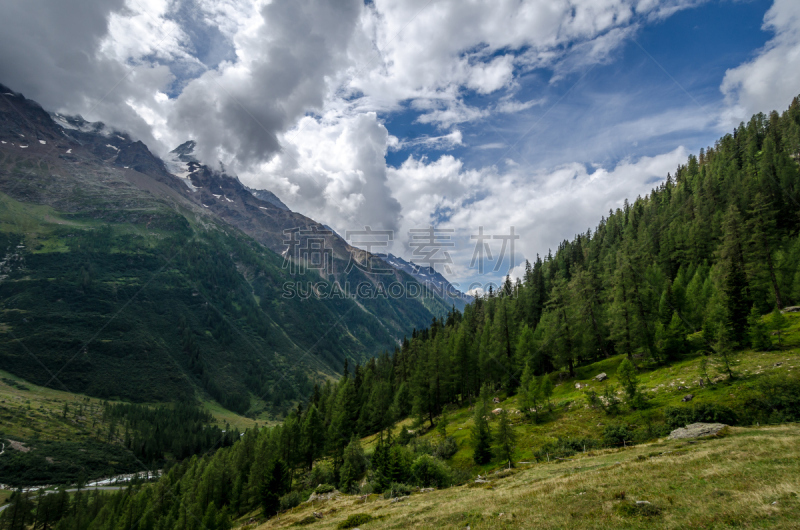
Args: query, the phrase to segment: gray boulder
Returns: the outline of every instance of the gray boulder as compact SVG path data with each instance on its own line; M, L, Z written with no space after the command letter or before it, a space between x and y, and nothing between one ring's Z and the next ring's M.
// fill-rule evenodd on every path
M687 402L692 400L694 396L692 394L688 394L680 401L685 402Z
M682 428L678 428L670 433L669 438L673 440L678 439L686 439L713 436L717 435L721 430L728 426L720 423L694 423Z
M601 373L594 377L594 379L599 382L600 382L607 379L608 377L606 373Z

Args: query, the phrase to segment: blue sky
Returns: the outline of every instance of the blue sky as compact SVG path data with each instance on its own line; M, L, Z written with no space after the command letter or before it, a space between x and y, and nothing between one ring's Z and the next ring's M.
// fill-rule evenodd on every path
M210 165L221 163L249 186L273 191L291 208L343 232L365 228L395 230L393 253L414 260L408 230L434 225L452 232L460 245L451 250L450 277L462 286L519 274L521 263L596 225L602 215L654 187L680 164L754 113L785 109L800 90L800 3L796 0L343 0L68 0L9 0L0 23L0 81L53 110L103 121L134 136L161 156L188 139L197 141L197 156ZM494 235L507 234L513 225L519 238L513 263L507 259L500 270L482 274L470 265L478 229Z

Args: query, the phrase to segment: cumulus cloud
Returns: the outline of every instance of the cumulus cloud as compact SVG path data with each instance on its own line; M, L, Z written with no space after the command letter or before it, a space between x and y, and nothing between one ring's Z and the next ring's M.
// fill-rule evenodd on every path
M6 0L0 20L0 80L52 109L102 120L130 133L161 154L190 138L197 140L200 159L211 164L221 161L249 185L273 190L292 208L342 231L367 226L398 231L398 245L408 230L433 224L456 229L469 243L469 230L482 226L498 234L514 225L522 236L518 251L528 258L595 224L599 216L628 196L643 193L687 156L683 147L661 155L588 168L582 164L563 164L569 152L550 147L565 140L548 131L549 140L525 123L520 129L546 149L540 158L550 169L523 167L512 161L475 167L449 153L432 160L414 153L398 167L386 167L387 151L413 147L445 151L471 147L489 156L509 149L508 143L470 136L463 124L497 117L527 119L523 112L548 103L544 97L520 90L520 79L535 72L551 84L591 65L608 63L626 40L651 21L663 19L703 0L372 0L269 0L61 0ZM800 68L778 67L780 59L798 62L797 2L777 0L765 19L765 27L776 35L753 61L728 72L722 87L732 106L747 110L786 106L769 100L771 86L780 99L800 85ZM630 144L643 136L707 126L707 117L675 112L617 124L604 138L587 138L602 128L605 116L586 117L585 132L568 132L588 159L608 150L610 142ZM405 111L428 133L400 139L392 135L381 118ZM471 257L462 255L455 272L464 279L472 274L463 263ZM602 107L613 111L613 100Z
M724 95L729 106L726 116L729 123L736 124L741 120L745 120L754 113L786 108L800 91L800 3L795 0L775 0L774 5L765 13L763 30L774 32L774 36L756 56L750 61L727 71L720 88Z
M495 168L467 170L459 160L446 154L434 162L411 158L398 168L389 170L389 184L403 207L401 235L412 229L432 225L455 230L461 245L451 253L456 263L454 278L462 282L479 279L476 269L468 267L474 251L474 242L469 239L483 226L485 234L509 234L512 225L520 236L516 249L516 263L505 262L496 276L506 274L511 266L518 266L526 259L535 259L536 253L545 254L564 240L595 226L600 216L621 206L624 198L647 194L681 163L685 163L688 152L683 146L656 156L623 161L611 168L596 168L589 170L585 165L572 163L532 176L516 167L502 173ZM500 253L500 242L493 242L495 255ZM446 216L435 216L434 212L447 212Z
M387 172L385 157L390 140L388 131L378 120L376 114L369 112L345 117L335 116L319 120L312 117L304 117L297 126L303 134L288 133L293 139L282 153L265 163L242 175L242 179L255 186L273 190L293 209L304 213L335 228L340 233L369 226L375 229L397 230L400 217L400 205L392 195L387 185Z

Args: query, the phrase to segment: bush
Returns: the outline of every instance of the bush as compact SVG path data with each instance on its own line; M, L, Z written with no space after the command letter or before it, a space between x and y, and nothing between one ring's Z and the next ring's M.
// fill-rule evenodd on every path
M413 493L417 489L412 486L400 483L392 483L390 487L384 492L383 497L387 499L396 497L407 496Z
M306 473L302 480L303 485L307 489L315 488L317 486L321 484L331 484L335 482L333 468L328 462L319 462L314 465L313 469Z
M430 440L423 438L417 438L412 440L410 444L410 448L414 453L419 454L423 454L432 455L434 451L434 447Z
M578 438L563 438L559 437L546 443L534 452L534 458L539 461L544 461L550 458L565 458L586 450L590 450L599 446L599 442L595 439L586 437Z
M753 391L748 394L745 399L745 414L747 423L780 423L792 421L800 421L800 379L795 377L779 376L772 376L760 380Z
M314 493L319 494L323 494L332 492L336 489L333 485L329 484L320 484L315 488Z
M292 526L303 526L315 523L318 519L312 515L309 515L300 520L295 522Z
M279 502L280 510L283 511L288 510L297 506L303 502L302 494L298 491L292 491L281 497Z
M670 429L675 429L680 427L684 427L689 424L701 422L708 423L722 423L730 425L735 425L738 421L737 415L734 410L726 406L713 403L698 403L690 407L669 407L665 409L664 414L665 420Z
M631 440L632 436L626 424L620 424L616 425L609 425L604 428L603 441L605 445L614 447L619 446L623 446L625 442Z
M374 519L371 515L362 513L358 513L349 516L346 520L341 522L337 527L337 529L347 529L354 528L362 524L368 523Z
M449 468L442 462L428 455L421 455L416 459L412 465L411 472L419 486L426 487L435 487L440 488L449 486L451 482L451 474Z
M458 450L458 446L456 440L452 437L448 436L437 445L433 452L433 456L440 459L445 460L451 458Z

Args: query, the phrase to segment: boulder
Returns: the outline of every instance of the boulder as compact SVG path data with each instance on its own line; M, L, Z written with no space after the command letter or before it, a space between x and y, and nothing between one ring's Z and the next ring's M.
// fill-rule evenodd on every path
M716 435L728 425L717 423L694 423L682 428L678 428L670 433L669 438L673 440L678 439L686 439L703 437Z
M497 408L493 410L492 413L496 415L501 413L504 410L501 408Z
M692 400L694 396L692 394L688 394L680 401L685 402L687 402Z
M587 385L581 385L581 383L575 383L575 387L576 389L580 389L586 386Z
M789 313L800 312L800 306L790 306L792 307L787 307L782 310L782 313Z
M606 380L608 377L606 373L601 373L594 377L594 379L599 382Z
M307 502L318 501L323 501L330 500L337 497L342 494L337 490L333 490L333 491L325 493L318 494L316 493L312 493L309 498Z

